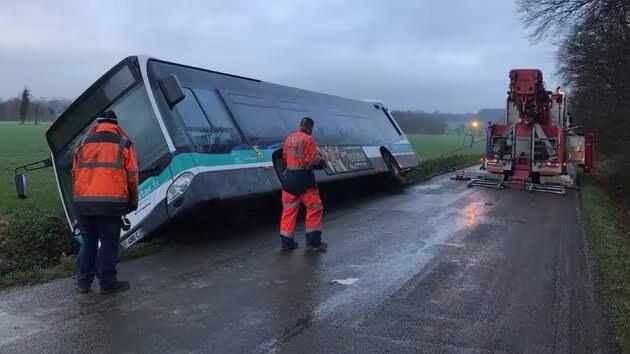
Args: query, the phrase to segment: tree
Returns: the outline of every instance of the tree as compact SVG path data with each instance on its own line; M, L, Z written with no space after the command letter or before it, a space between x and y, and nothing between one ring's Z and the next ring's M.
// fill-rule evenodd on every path
M47 108L49 115L49 121L53 122L55 119L55 108L51 104L47 104Z
M31 95L30 90L26 87L25 87L21 94L20 116L20 124L24 124L28 115L30 107L31 102L30 99Z

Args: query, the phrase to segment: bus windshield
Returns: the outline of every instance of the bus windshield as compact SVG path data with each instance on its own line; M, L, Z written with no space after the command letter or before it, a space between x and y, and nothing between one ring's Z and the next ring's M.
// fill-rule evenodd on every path
M134 144L137 154L141 180L146 178L147 173L156 174L165 164L160 163L164 158L171 156L162 132L159 126L147 95L146 89L143 83L139 82L127 90L124 94L112 102L105 110L112 110L116 113L120 125L127 133ZM74 152L84 136L95 125L94 120L82 129L74 138L54 154L57 173L62 194L67 206L72 205L72 176L71 172ZM73 215L71 208L67 208L69 215Z

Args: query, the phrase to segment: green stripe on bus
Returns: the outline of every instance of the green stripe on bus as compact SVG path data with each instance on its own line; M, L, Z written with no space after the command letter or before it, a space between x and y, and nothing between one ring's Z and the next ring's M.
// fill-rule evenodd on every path
M168 167L157 176L148 178L140 186L140 199L144 198L156 190L162 185L170 181L172 177L195 167L202 167L225 166L240 164L250 164L266 162L271 162L273 152L277 149L260 149L260 158L255 150L235 150L228 154L185 153L178 154L173 157ZM414 152L410 144L391 144L386 147L393 153L399 153Z

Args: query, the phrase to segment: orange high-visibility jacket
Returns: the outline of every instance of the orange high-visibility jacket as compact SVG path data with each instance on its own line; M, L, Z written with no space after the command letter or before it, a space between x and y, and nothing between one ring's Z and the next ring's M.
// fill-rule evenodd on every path
M89 132L75 152L73 164L73 184L74 202L77 213L81 215L122 215L137 208L138 200L138 169L135 148L125 132L116 124L105 122L99 124Z
M285 141L283 148L283 156L287 166L287 170L311 170L316 167L321 163L321 159L317 151L317 145L314 138L300 131L297 131L289 136Z
M307 190L317 187L313 169L322 167L322 161L317 151L317 145L314 139L310 136L300 131L290 135L285 141L283 148L283 157L286 163L286 170L283 175L283 190L293 195L298 196L304 194Z

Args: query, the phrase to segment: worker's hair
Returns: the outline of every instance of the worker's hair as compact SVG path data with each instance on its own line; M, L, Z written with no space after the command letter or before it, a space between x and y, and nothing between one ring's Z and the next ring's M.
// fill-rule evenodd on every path
M313 119L307 116L303 118L302 118L300 122L300 127L313 127L314 125L315 124Z

